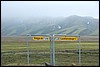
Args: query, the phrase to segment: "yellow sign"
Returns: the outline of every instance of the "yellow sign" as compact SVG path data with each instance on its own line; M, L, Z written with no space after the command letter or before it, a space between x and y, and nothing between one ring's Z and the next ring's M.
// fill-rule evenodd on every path
M37 36L33 37L33 40L43 40L44 37L42 36Z
M66 36L68 37L64 36L66 37L63 36L61 37L56 37L55 40L64 40L71 41L75 41L79 39L76 37L70 37Z
M57 41L74 41L78 40L78 38L73 36L57 36L59 37L54 37L54 40ZM45 41L49 41L50 39L50 37L42 36L35 36L31 39L36 40Z
M36 40L50 40L49 37L39 36L35 36L31 39Z

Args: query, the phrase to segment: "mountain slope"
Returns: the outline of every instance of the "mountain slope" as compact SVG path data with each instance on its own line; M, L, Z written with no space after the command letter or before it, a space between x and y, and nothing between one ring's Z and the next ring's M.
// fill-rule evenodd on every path
M15 19L17 18L13 19L9 19L7 20L3 19L1 22L1 35L4 36L19 35L26 35L27 33L34 34L60 34L75 35L99 35L99 19L95 19L91 17L82 17L75 15L74 15L67 17L53 18L49 17L43 18L37 18L23 19L24 20L20 19Z

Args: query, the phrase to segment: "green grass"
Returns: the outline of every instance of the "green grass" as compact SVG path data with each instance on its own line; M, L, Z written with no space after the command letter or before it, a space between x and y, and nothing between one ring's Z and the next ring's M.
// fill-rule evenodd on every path
M86 29L87 28L81 27L79 29L72 33L72 35L79 35L80 32Z
M86 29L83 25L79 26L80 25L78 25L71 27L62 29L57 31L51 32L51 34L60 33L61 32L63 34L67 34L71 32L76 29L78 29L76 31L71 34L72 35L77 35L82 31Z
M27 50L25 37L9 37L5 38L2 38L1 41L1 66L28 66L27 61ZM69 50L78 50L78 43L76 42L66 42L58 41L60 42L55 42L55 65L58 66L70 66L72 62L73 64L74 62L77 66L78 64L78 53L76 52L77 53L64 52L62 51ZM28 46L30 53L31 51L30 56L30 62L29 66L44 66L45 61L46 62L49 62L50 64L50 42L46 41L42 42L44 41L40 42L35 42L31 40L33 38L29 38L29 48ZM82 61L81 65L84 66L97 66L99 63L99 51L97 52L88 53L86 52L82 53L81 58L81 63ZM81 41L80 45L82 50L98 50L99 48L99 42L97 41Z
M89 35L97 35L99 33L99 29L97 29L92 33Z
M66 33L66 34L72 31L78 27L79 26L72 26L74 27L65 28L58 31L51 32L51 34L53 34L61 32L63 33L62 34ZM63 30L65 32L62 32Z

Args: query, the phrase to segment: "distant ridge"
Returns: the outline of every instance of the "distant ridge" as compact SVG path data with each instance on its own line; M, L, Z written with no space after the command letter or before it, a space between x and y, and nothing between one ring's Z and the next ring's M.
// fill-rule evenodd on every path
M54 18L48 17L42 18L38 18L24 19L25 20L21 19L16 19L18 18L14 19L3 19L1 22L1 36L10 36L14 35L18 36L22 35L26 35L26 33L37 34L60 34L75 35L99 35L99 19L94 19L96 18L86 16L86 17L79 16L75 15L71 15L73 16L58 18ZM89 23L89 24L86 23L90 22Z

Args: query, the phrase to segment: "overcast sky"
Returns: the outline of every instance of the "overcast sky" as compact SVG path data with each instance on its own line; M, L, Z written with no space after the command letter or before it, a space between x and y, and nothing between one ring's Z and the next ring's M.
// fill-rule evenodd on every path
M20 18L24 17L26 18L33 17L42 17L46 16L55 17L66 17L72 15L87 16L91 16L95 18L99 18L99 1L1 1L1 18L9 18L16 17L14 18L19 17L19 18L22 17Z

